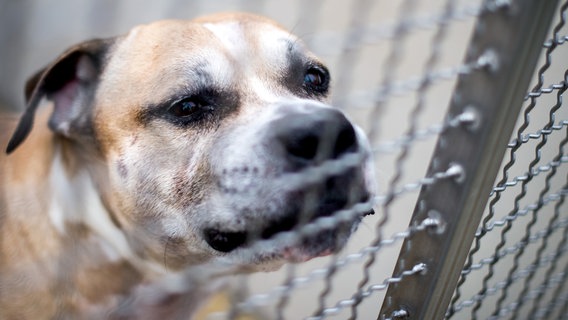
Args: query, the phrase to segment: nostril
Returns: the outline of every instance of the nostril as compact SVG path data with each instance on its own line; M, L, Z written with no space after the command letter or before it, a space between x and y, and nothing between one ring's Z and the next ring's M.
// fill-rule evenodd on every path
M300 160L314 160L316 156L319 145L319 139L317 135L308 133L298 136L292 138L287 141L286 146L286 150L288 154Z
M333 157L336 158L346 153L351 152L357 152L357 142L356 135L354 129L351 124L346 123L340 131L337 137L335 144L333 153Z
M336 159L349 152L357 152L358 146L358 141L354 127L341 112L332 108L322 108L308 105L290 106L286 105L286 109L279 118L272 121L266 127L270 144L269 149L275 151L277 156L285 161L286 170L299 170L312 165L317 165L327 160Z
M220 231L216 229L206 229L204 233L206 242L214 249L221 252L229 252L243 245L247 240L247 232L230 232Z
M262 239L269 239L279 232L283 232L292 230L298 223L298 214L294 213L290 213L283 218L270 224L269 226L264 229L260 235Z

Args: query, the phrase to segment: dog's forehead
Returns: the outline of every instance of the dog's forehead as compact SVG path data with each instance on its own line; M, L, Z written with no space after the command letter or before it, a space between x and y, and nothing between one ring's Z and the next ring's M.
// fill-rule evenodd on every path
M219 46L231 53L237 53L247 49L259 54L265 53L268 47L274 51L284 52L293 43L297 41L296 37L270 19L247 14L220 14L188 21L174 20L164 20L136 27L129 34L125 41L139 42L140 45L173 49L177 47L184 50L192 46L195 50L207 48L214 48Z
M269 78L271 74L282 72L289 65L291 53L310 55L301 42L293 35L267 18L245 14L220 14L190 21L172 20L165 20L137 27L121 39L112 56L105 79L111 90L123 96L126 90L133 90L131 97L142 92L151 93L148 99L161 99L171 94L172 88L188 86L196 77L205 75L214 80L219 87L228 87L235 84L235 79Z
M156 62L160 60L169 64L182 63L191 63L197 61L202 65L217 62L221 60L229 60L234 67L238 65L258 65L263 68L274 67L285 67L288 62L288 54L292 49L304 51L302 45L296 37L269 19L246 14L226 14L212 16L189 21L166 20L135 28L124 41L135 47L134 52L145 56L143 60Z
M198 20L206 29L210 30L213 34L222 44L224 49L235 61L246 62L254 62L250 65L259 65L266 68L284 68L289 62L287 53L291 51L295 45L299 45L297 38L290 33L271 21L266 19L254 19L247 16L235 16L222 19Z

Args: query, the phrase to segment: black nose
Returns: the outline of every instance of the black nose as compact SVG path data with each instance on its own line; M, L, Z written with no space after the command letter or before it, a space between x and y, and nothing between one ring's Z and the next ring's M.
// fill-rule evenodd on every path
M346 153L357 151L357 140L354 128L351 124L341 112L330 108L315 107L311 108L303 108L296 111L287 111L286 114L272 124L271 129L275 135L276 143L282 147L285 157L293 169L300 169L307 166L321 163L326 160L335 159Z

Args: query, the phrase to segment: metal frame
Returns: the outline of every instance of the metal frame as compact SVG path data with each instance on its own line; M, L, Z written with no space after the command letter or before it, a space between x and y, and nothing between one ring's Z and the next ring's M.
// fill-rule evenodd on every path
M543 43L558 2L553 0L541 1L485 1L484 10L478 18L466 57L466 64L475 61L487 67L459 77L447 115L451 119L462 117L465 125L447 128L440 136L426 176L451 168L461 172L458 178L451 180L444 179L422 188L411 222L411 226L422 225L427 221L431 227L429 232L418 232L405 239L393 276L404 274L417 265L426 266L424 270L390 286L379 315L379 319L441 319L445 314L471 245L476 230L479 224L522 104L523 99L542 47L534 44Z

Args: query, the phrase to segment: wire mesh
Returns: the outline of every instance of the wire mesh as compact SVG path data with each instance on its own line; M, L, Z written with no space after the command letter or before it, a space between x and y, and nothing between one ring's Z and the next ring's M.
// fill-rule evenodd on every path
M426 171L438 137L449 130L469 128L477 125L478 115L472 108L457 114L446 113L458 77L493 68L494 57L490 51L468 62L462 62L476 19L489 10L508 5L511 1L441 0L406 0L398 2L364 0L344 1L319 1L306 2L247 1L192 2L174 1L142 6L137 2L94 2L79 9L67 4L52 10L79 10L89 17L88 26L81 21L72 22L85 28L73 36L54 37L62 47L52 49L54 57L72 38L81 40L86 36L104 36L126 31L131 25L161 18L190 18L215 11L246 10L269 16L281 22L301 38L331 68L333 79L333 105L342 110L367 133L371 145L378 191L374 198L267 239L255 241L249 251L270 249L277 241L293 241L352 219L374 206L376 214L365 219L344 250L337 254L297 264L288 264L277 272L224 277L231 285L225 290L229 301L222 310L202 311L198 317L206 319L376 319L389 286L430 272L427 262L405 264L392 275L398 253L404 241L417 235L443 232L447 226L435 211L408 227L420 190L443 181L461 181L465 175L460 165L439 166L431 172ZM566 3L559 10L556 26L544 45L545 54L535 84L525 98L524 117L508 147L511 161L503 167L502 177L493 189L485 218L475 236L475 241L447 314L447 318L512 318L561 318L566 315L566 275L568 262L565 254L568 220L565 213L566 176L568 116L562 107L562 96L566 90ZM298 174L279 177L280 183L291 189L326 179L361 163L361 155L354 155L325 163ZM205 268L190 269L166 280L165 293L191 290L195 283L201 285L238 266L209 266ZM40 66L46 62L34 53L24 53L13 66ZM44 4L37 0L25 13L26 19L43 21L39 13L45 11ZM12 102L21 99L5 92L15 81L3 75L0 84L3 100ZM23 34L17 45L24 47L54 36ZM399 309L391 317L402 319L411 315L404 309ZM0 3L5 12L16 4ZM17 75L22 78L34 70L26 70ZM56 45L43 42L42 46L52 48Z
M499 318L514 319L520 317L533 319L566 317L565 310L558 306L558 299L563 300L565 276L565 229L562 222L565 218L564 198L566 194L566 170L562 165L566 160L565 149L566 139L566 114L562 108L562 96L566 89L565 53L560 53L559 45L564 42L562 33L566 32L565 24L567 3L563 3L558 10L555 24L552 29L550 39L543 44L543 59L535 77L536 82L525 98L525 103L517 131L508 147L509 158L504 163L500 179L493 189L484 219L475 236L475 240L446 317L451 318ZM480 280L481 286L475 294L466 299L463 294L466 283ZM556 82L551 84L544 83L546 73ZM497 244L492 255L486 241ZM546 99L543 95L556 95ZM486 300L488 296L493 296L492 301ZM540 126L533 134L529 132ZM527 159L518 159L521 154Z

